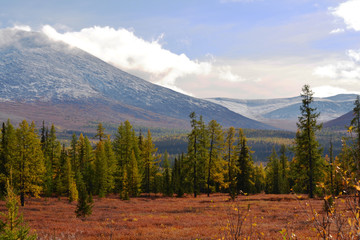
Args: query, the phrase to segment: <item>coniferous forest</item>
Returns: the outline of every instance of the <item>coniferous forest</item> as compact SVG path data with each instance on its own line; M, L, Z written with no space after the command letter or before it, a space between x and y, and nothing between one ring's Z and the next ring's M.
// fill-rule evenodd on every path
M0 150L1 178L0 193L6 192L6 182L10 179L15 189L19 192L22 206L27 196L67 196L70 201L77 201L82 191L91 196L97 195L103 197L110 193L116 193L123 199L128 199L142 194L161 193L167 196L181 197L185 194L210 194L218 192L227 193L234 198L239 194L265 193L289 193L290 189L299 193L307 193L312 197L316 194L322 194L316 185L321 181L327 185L331 185L331 191L342 192L339 169L348 174L356 174L358 170L359 127L359 101L356 100L354 110L355 114L348 131L353 137L343 139L342 152L336 157L331 151L329 155L324 156L315 135L322 127L316 122L319 115L312 107L312 93L307 84L302 91L303 102L294 144L288 145L282 144L279 152L274 149L267 159L266 166L254 163L252 156L253 152L243 130L232 127L225 129L214 120L207 123L194 112L190 114L191 131L187 136L188 151L171 159L167 153L159 154L153 142L151 132L136 134L130 122L126 121L120 124L114 136L106 135L103 125L99 122L96 135L90 139L82 133L78 136L73 134L67 147L57 139L55 126L42 126L39 130L35 125L24 120L16 127L12 125L10 120L2 124ZM295 155L291 160L287 157L290 150Z
M306 84L302 90L302 103L297 131L292 144L282 144L278 152L274 147L265 165L253 162L253 151L243 130L233 127L225 128L214 120L206 122L194 112L189 115L191 130L187 135L187 151L170 159L167 152L159 154L152 137L150 130L136 134L133 127L129 121L122 122L113 136L107 135L102 123L98 123L96 135L89 139L85 134L73 135L65 144L58 140L55 125L48 126L44 123L40 128L24 120L17 126L13 126L10 120L2 124L0 143L0 191L2 199L16 193L20 196L20 205L25 206L27 198L40 197L66 197L69 202L77 202L75 215L83 219L91 214L94 203L93 197L104 198L110 194L118 196L122 201L141 196L145 197L155 195L174 197L209 195L216 193L227 194L233 201L239 195L249 195L258 193L277 194L287 194L291 192L299 194L306 194L311 198L322 196L337 196L343 194L353 194L359 198L360 148L360 102L358 97L354 104L354 118L349 124L347 138L343 137L341 153L336 157L333 153L332 139L329 139L329 154L324 155L315 134L323 127L317 121L319 114L312 106L313 100L311 89ZM288 152L293 152L293 158L288 159Z

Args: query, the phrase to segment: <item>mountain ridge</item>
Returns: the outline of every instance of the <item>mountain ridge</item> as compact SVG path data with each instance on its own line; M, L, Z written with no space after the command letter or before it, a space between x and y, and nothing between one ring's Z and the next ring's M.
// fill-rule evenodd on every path
M94 109L94 115L88 115L86 120L109 121L116 122L116 120L132 119L134 123L148 124L161 126L182 127L189 127L189 114L194 111L198 115L202 115L205 121L216 120L224 126L232 126L245 128L266 129L274 129L267 125L250 119L209 101L188 96L154 84L127 73L79 49L70 46L64 43L52 41L41 33L10 30L0 30L1 39L0 44L0 74L1 116L13 114L10 108L6 108L6 103L21 103L36 111L41 111L41 106L54 116L57 114L51 112L51 105L62 106L62 111L71 113L70 108L76 116L77 114L75 106L88 109L95 105L100 109ZM36 114L30 113L23 109L23 115L19 111L15 114L17 118L33 116L39 120ZM108 109L109 113L104 113L101 108ZM57 124L70 125L63 124L59 118Z

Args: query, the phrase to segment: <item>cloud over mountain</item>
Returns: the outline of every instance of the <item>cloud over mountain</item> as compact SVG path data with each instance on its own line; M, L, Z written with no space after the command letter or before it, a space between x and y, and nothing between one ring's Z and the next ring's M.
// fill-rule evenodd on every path
M109 27L101 27L97 26L83 29L77 32L69 32L61 33L49 25L46 25L42 28L42 32L52 39L65 42L71 45L79 48L107 62L127 71L136 71L141 73L144 77L153 82L180 92L185 92L178 87L176 81L183 77L200 78L208 76L216 76L221 80L233 82L240 81L243 79L232 72L230 66L215 66L213 62L193 60L188 57L184 54L176 54L164 48L160 43L162 36L155 40L151 41L147 41L137 36L133 32L123 28L116 29Z

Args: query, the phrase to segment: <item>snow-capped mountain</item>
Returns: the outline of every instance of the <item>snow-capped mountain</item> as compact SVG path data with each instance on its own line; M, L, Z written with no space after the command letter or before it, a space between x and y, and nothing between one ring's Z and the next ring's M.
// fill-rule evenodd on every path
M151 83L127 73L79 49L68 46L64 43L51 40L42 33L7 29L0 31L0 120L26 118L39 121L44 119L69 128L74 124L78 127L94 121L113 122L119 122L127 119L136 124L148 125L162 127L181 127L188 126L189 114L194 111L199 115L203 115L205 122L214 119L223 125L247 128L267 129L271 127L243 116L215 103L205 100L194 98Z
M286 122L292 125L285 128L293 130L296 128L295 122L297 121L300 114L300 108L302 99L299 95L298 97L289 98L248 100L240 99L218 98L212 98L207 100L221 105L228 108L228 109L250 118L280 127ZM313 108L317 108L317 112L320 112L319 120L323 122L334 119L350 111L355 106L353 105L357 95L353 94L341 94L335 96L323 98L314 98Z

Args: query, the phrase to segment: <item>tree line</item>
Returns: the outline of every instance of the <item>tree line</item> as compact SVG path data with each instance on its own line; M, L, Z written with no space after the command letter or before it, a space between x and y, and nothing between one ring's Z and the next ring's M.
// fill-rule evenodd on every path
M320 181L332 192L338 194L346 187L342 178L346 176L358 179L360 175L360 132L359 115L360 109L359 98L355 101L354 116L349 131L357 136L343 140L342 152L335 158L331 152L324 157L315 135L322 127L316 122L319 115L312 106L313 101L311 88L305 84L301 94L303 101L300 109L301 115L298 122L298 129L292 146L283 144L277 153L274 148L265 166L254 163L252 156L253 152L242 129L224 128L214 120L204 123L202 116L197 116L194 112L190 114L191 131L187 136L187 152L179 155L170 161L167 153L160 155L154 145L150 131L145 135L141 132L137 135L129 120L120 124L114 136L106 135L103 125L99 122L95 139L90 139L86 136L73 134L69 146L65 146L57 139L55 125L49 128L44 125L38 130L33 122L22 121L16 129L9 120L2 124L0 143L0 195L5 192L8 179L19 194L21 205L25 205L25 196L67 196L69 200L82 202L84 208L91 201L93 195L103 197L111 193L117 194L124 200L144 194L161 193L166 196L182 196L187 193L196 196L202 193L209 195L216 192L228 193L232 199L239 194L260 193L288 193L292 190L301 193L308 193L310 197L321 193ZM288 159L288 150L295 154L292 159Z

